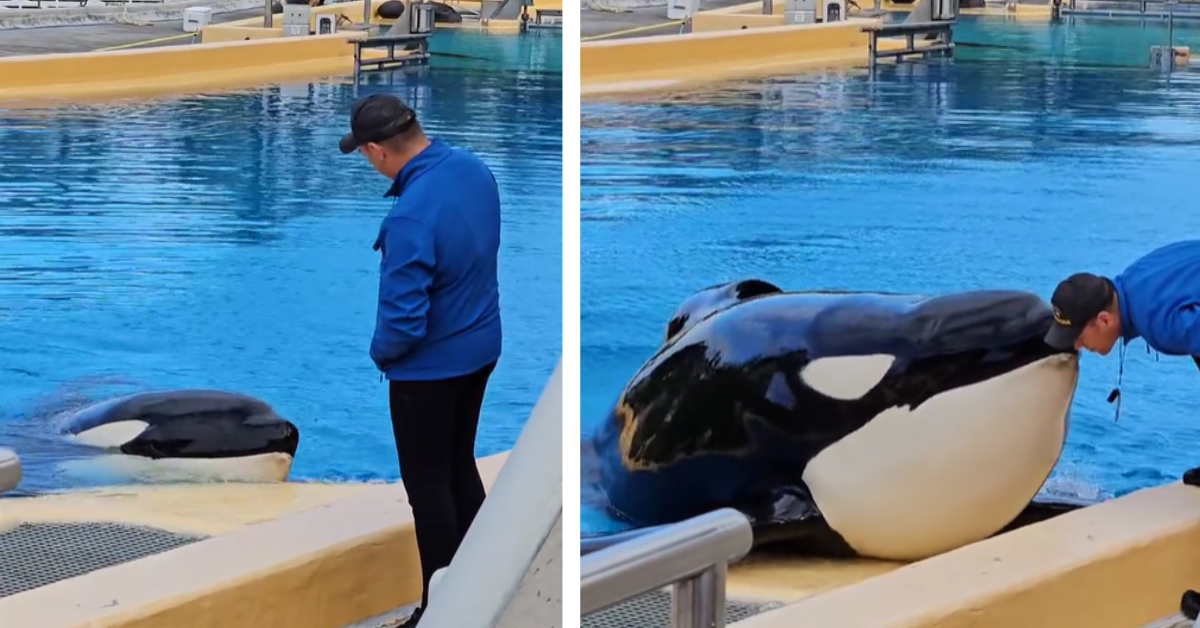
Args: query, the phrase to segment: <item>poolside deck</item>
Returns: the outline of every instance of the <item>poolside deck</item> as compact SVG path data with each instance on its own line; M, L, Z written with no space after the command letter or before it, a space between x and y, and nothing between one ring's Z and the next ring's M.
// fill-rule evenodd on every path
M674 34L679 32L680 25L678 21L666 19L666 5L654 7L641 7L609 12L582 8L581 13L581 38L586 41L591 38L598 39L615 39ZM703 0L700 4L700 10L710 10L745 4L747 0Z
M119 23L44 27L0 30L0 56L15 56L19 55L87 52L108 49L125 49L188 44L192 42L191 33L184 33L180 19L149 22L145 26ZM213 15L213 24L228 22L262 15L262 9L249 9ZM136 14L131 13L131 17L136 19Z

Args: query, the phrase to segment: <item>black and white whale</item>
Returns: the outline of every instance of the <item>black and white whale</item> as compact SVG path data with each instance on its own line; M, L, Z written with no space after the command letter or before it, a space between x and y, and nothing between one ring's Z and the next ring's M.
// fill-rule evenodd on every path
M287 479L299 441L299 432L295 425L277 415L270 405L250 396L214 390L170 390L138 393L96 403L71 412L61 418L63 435L75 443L104 450L102 455L76 462L87 467L95 465L109 473L146 481L222 481L277 482Z
M974 291L932 297L868 293L786 293L768 282L751 280L709 287L686 300L669 322L665 342L631 379L588 444L595 487L609 513L640 528L675 522L721 507L735 507L752 519L756 543L791 542L800 552L915 561L986 538L1008 527L1045 518L1083 505L1075 502L1033 502L1058 460L1067 434L1067 417L1078 377L1078 354L1049 347L1042 341L1052 322L1051 307L1034 294L1015 291ZM585 538L583 552L616 539Z

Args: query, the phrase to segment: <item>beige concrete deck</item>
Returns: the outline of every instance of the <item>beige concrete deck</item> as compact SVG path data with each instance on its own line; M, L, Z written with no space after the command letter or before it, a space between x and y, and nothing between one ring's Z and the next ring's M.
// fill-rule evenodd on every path
M386 484L343 484L285 483L281 484L215 484L115 487L21 499L0 500L0 521L17 522L58 522L99 521L151 526L180 533L211 535L223 534L248 525L265 522L327 504L339 499L372 492L383 498L391 492Z
M841 561L811 558L791 558L767 554L753 555L730 568L728 575L727 594L730 599L760 602L774 602L793 603L809 597L858 583L875 576L888 573L904 566L903 563L867 560Z
M420 579L411 516L403 488L397 484L318 485L285 483L258 485L163 486L115 489L0 501L3 517L9 525L25 521L110 521L155 526L179 532L214 534L211 538L152 556L0 599L0 617L4 628L230 628L276 626L295 628L335 628L373 617L413 601L419 595ZM508 454L499 454L478 461L486 485L492 485Z

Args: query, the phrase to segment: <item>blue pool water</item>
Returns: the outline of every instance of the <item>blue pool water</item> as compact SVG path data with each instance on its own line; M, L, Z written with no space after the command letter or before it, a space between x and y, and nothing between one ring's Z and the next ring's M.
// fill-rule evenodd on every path
M366 353L374 322L378 254L370 249L388 204L381 196L388 186L361 157L336 151L355 92L349 78L169 99L31 109L0 106L0 365L0 444L14 445L26 460L28 490L106 482L106 478L66 475L61 463L86 454L63 446L47 418L65 408L121 392L153 388L209 387L240 391L263 398L300 427L302 440L292 476L300 479L389 480L399 475L386 410L386 388ZM428 133L480 153L498 178L503 202L501 284L506 346L486 399L477 448L480 456L510 448L561 353L561 38L455 34L435 36L432 50L474 58L437 56L424 74L375 77L356 94L392 90L413 104Z
M1145 69L1149 47L1166 39L1162 24L1011 22L968 18L955 34L958 42L1002 44L1010 49L963 47L954 62L881 67L873 80L863 69L824 70L790 77L729 82L653 98L589 101L582 111L582 428L586 437L606 413L624 384L655 348L677 303L700 287L738 278L760 277L789 289L852 289L931 293L993 287L1029 289L1047 298L1058 280L1079 269L1111 274L1158 244L1200 235L1200 73L1164 78ZM1127 355L1120 421L1105 400L1117 377L1117 357L1084 356L1067 448L1051 484L1084 497L1107 496L1174 480L1183 470L1200 463L1200 374L1190 359L1156 359L1138 341ZM582 525L585 532L612 530L621 526L585 506ZM1179 26L1175 44L1200 45L1200 31Z

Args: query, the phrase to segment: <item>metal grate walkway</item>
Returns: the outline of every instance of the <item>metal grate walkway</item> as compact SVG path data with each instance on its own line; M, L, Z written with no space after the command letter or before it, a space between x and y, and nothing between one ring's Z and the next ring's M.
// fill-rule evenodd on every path
M658 590L643 595L596 613L582 617L582 628L668 628L670 624L670 610L671 596L669 590ZM726 623L730 624L781 606L777 603L757 603L729 600L726 604Z
M206 537L183 535L153 528L110 523L86 522L82 523L25 523L0 533L0 598L163 552L201 540Z

